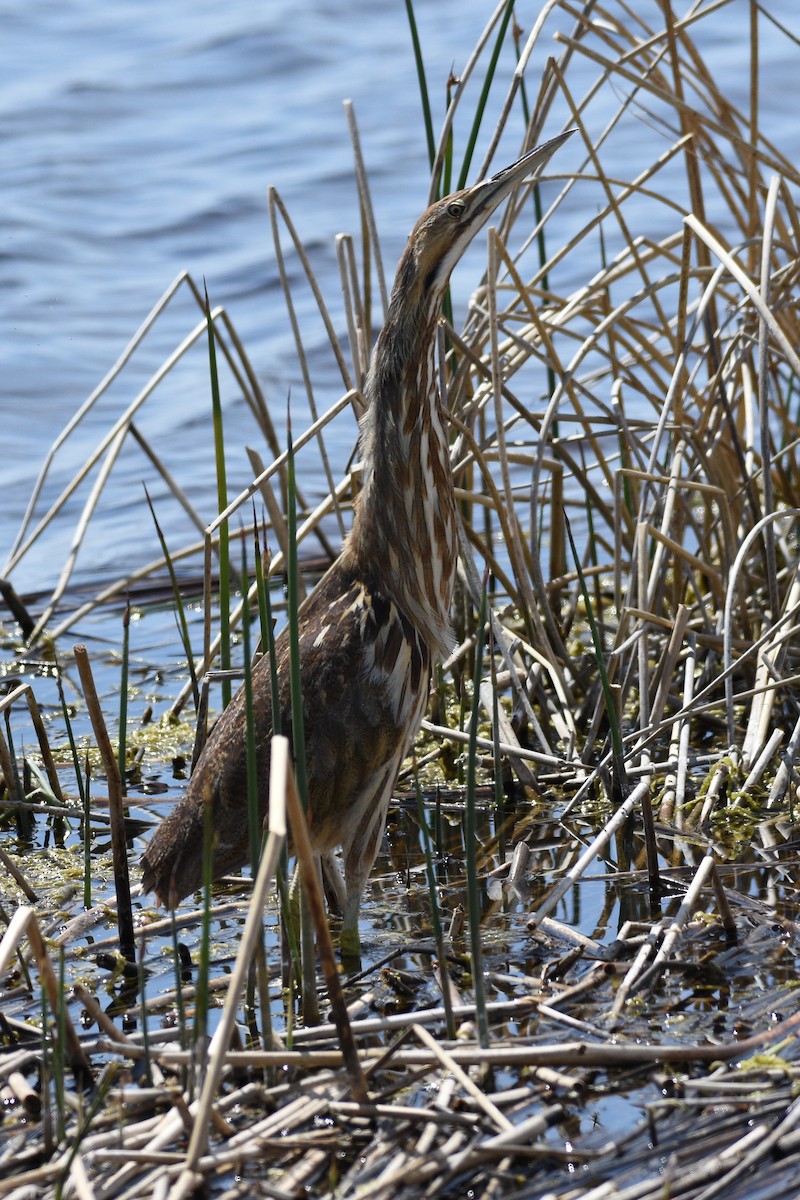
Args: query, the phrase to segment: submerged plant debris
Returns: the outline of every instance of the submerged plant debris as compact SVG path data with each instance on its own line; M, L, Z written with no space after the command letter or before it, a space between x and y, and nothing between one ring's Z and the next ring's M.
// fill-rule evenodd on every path
M143 446L167 493L155 506L165 539L151 557L93 595L70 595L67 567L49 596L12 597L14 572L30 545L28 525L1 573L9 611L0 664L0 923L0 1079L6 1100L0 1134L0 1196L159 1197L282 1197L633 1200L796 1197L800 1172L797 964L800 950L798 620L800 177L795 149L775 145L756 99L711 76L703 54L726 5L675 17L668 6L555 5L529 35L496 17L476 61L487 62L496 38L517 37L521 74L492 86L509 94L505 132L528 127L530 145L569 125L578 131L532 195L522 188L489 238L489 269L462 322L444 325L441 372L453 421L452 456L464 536L454 621L459 645L437 678L422 735L400 778L383 849L363 902L362 961L339 970L350 1033L328 968L310 981L289 968L272 887L262 915L249 901L263 879L231 881L165 915L137 892L137 858L154 822L181 793L192 762L196 709L219 707L218 665L241 665L241 594L222 639L242 557L236 538L252 536L254 495L266 512L265 574L279 587L286 568L286 465L259 382L226 314L214 318L222 382L247 400L262 450L249 452L250 486L219 516L216 496L195 496L178 446ZM175 609L182 632L168 664L137 663L113 645L114 681L130 671L106 723L124 734L124 833L133 887L134 955L119 954L114 776L73 666L69 636L131 595L141 614ZM335 481L323 440L331 423L359 416L375 281L354 269L347 288L348 349L330 335L344 395L319 414L309 385L309 425L294 436L299 478L327 479L327 497L298 495L298 552L309 567L325 569L348 526L358 466ZM453 154L466 144L475 84L468 69L453 90ZM112 471L114 454L141 453L142 432L125 430L79 460ZM483 578L491 580L481 688L472 689ZM78 522L81 473L47 520ZM291 222L275 192L269 198L276 248ZM655 135L631 154L625 129L644 118ZM203 311L200 290L182 276L163 303L190 294ZM749 9L753 64L765 17ZM468 734L473 703L481 705L476 742ZM169 389L170 370L158 368L153 389ZM374 246L353 255L374 272ZM465 785L476 759L479 787ZM466 884L475 860L477 896Z

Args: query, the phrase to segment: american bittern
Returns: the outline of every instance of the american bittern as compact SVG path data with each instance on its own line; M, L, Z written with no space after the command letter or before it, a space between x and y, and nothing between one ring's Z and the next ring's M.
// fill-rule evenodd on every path
M456 571L456 513L445 423L434 368L435 331L451 271L479 229L517 183L535 174L569 134L561 134L492 177L434 203L417 222L398 267L386 321L378 338L364 388L368 408L360 433L363 486L356 503L353 526L340 555L300 615L299 633L308 791L308 820L313 849L323 854L340 845L344 854L345 898L341 944L344 951L357 953L359 902L382 836L390 795L400 767L424 714L433 660L451 648L450 611ZM194 769L186 795L153 836L143 858L143 885L171 907L202 884L203 798L210 794L213 805L213 874L215 878L246 863L249 851L245 703L242 689L220 717ZM265 810L272 717L269 661L266 655L255 668L252 677L259 795ZM289 648L285 633L277 641L282 730L290 733Z

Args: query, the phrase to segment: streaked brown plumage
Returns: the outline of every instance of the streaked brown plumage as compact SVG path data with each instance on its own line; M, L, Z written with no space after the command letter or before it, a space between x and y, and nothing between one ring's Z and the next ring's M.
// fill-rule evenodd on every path
M379 335L364 389L368 407L360 433L364 483L356 504L353 526L340 555L300 615L300 648L309 803L308 818L313 847L321 854L342 845L346 895L342 933L342 950L357 952L359 901L381 839L392 786L425 711L432 661L446 654L451 644L449 617L455 578L457 546L455 505L446 432L433 363L435 330L451 271L476 233L517 183L536 173L569 134L561 134L491 178L433 204L416 223L398 267L386 321ZM142 860L144 886L171 907L202 884L203 796L213 800L214 878L244 865L249 855L244 699L241 689L219 720L198 761L185 796L152 837ZM269 665L265 656L253 670L259 794L266 809L269 748L272 726ZM291 731L287 638L282 634L277 645L282 731Z

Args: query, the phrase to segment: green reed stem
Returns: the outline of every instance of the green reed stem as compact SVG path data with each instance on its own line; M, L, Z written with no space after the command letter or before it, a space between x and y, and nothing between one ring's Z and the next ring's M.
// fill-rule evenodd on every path
M587 526L587 548L590 564L594 567L598 566L597 539L595 528L593 507L588 494L585 499L585 507ZM602 612L602 592L603 582L599 572L593 572L592 579L595 604L598 612Z
M89 760L86 756L86 781L84 785L84 777L73 732L68 708L63 688L62 672L57 656L55 663L57 688L61 710L65 725L83 816L84 858L83 900L85 909L91 908L92 884L90 818L90 799Z
M262 653L267 653L269 657L273 733L279 735L281 731L280 697L273 620L268 580L265 575L256 516L254 507L254 539L255 569L261 636ZM262 1021L262 1035L265 1048L270 1050L273 1044L269 973L267 967L265 947L261 943L256 960ZM286 887L286 848L284 844L276 871L276 879ZM266 548L266 529L264 529L264 543ZM268 831L264 829L264 839Z
M126 795L126 759L127 737L128 691L129 661L130 609L130 601L127 599L123 617L122 658L121 666L119 720L118 749L118 761L122 794Z
M79 793L83 807L86 807L83 784L83 780L79 756L72 728L70 716L63 688L63 680L61 666L57 657L55 662L57 690L63 718L65 723L72 761Z
M510 19L513 13L515 0L508 0L489 63L483 85L475 112L459 179L457 189L465 188L470 171L472 158L485 111L489 93L492 85L497 64Z
M287 414L287 532L288 549L287 570L289 658L290 662L290 692L292 719L292 743L298 793L304 813L308 807L308 790L305 751L303 705L299 640L299 570L297 548L295 463L292 439L290 414ZM306 1025L317 1023L319 1019L316 990L314 943L314 932L304 891L298 878L303 1012Z
M493 629L489 621L489 644L492 690L492 730L493 752L494 797L498 843L498 853L501 861L505 861L506 851L506 833L505 810L502 780L502 755L500 749L499 710L499 691L497 683L497 677Z
M207 324L214 442L217 480L218 510L221 514L227 507L226 466L222 414L217 365L214 328L208 294L205 289L205 310ZM224 520L219 528L219 595L220 617L220 663L223 671L229 671L231 667L229 531L228 522ZM222 707L227 707L231 699L231 684L229 678L222 678Z
M431 837L426 817L422 790L416 770L414 776L417 810L425 857L431 916L431 924L437 951L442 984L442 995L448 1040L455 1040L455 1023L452 1010L452 1001L447 960L447 953L438 900L436 879L431 844Z
M271 1050L274 1043L272 1029L270 982L267 960L266 948L263 939L256 946L255 956L256 972L258 981L262 1034L262 1043L265 1050ZM274 1080L274 1073L270 1071L270 1073Z
M288 946L291 974L291 980L300 979L302 973L300 948L297 925L292 908L292 901L288 879L288 870L286 861L282 861L280 872L276 872L276 880L281 916Z
M203 814L203 893L199 963L197 974L194 1033L194 1051L195 1089L200 1089L205 1072L205 1050L208 1026L211 925L211 893L213 873L213 860L214 842L212 797L209 789L204 797Z
M199 708L200 698L198 681L196 674L187 618L182 596L177 577L166 540L156 515L154 507L146 485L144 485L145 495L168 571L183 649L186 656L190 674L195 710Z
M274 624L268 580L265 576L262 555L254 512L255 564L261 635L262 652L268 652L270 667L270 678L273 734L281 735L281 706L274 632ZM264 540L266 548L266 531L264 531Z
M251 622L249 602L249 580L245 541L242 539L242 571L241 576L242 598L242 633L246 734L247 786L247 803L251 869L254 880L257 873L260 856L261 841L255 724L254 716L251 650Z
M618 436L618 447L620 455L620 468L627 469L631 466L631 459L629 442L620 429ZM623 497L625 505L629 513L634 516L634 505L630 474L623 474ZM587 499L587 509L589 506Z
M447 195L453 190L452 179L454 152L454 143L453 128L451 124L447 132L440 179L437 185L437 197L440 198ZM446 110L448 110L451 102L454 86L456 82L453 77L449 77L446 84ZM450 290L449 285L446 294L446 300L450 299ZM445 313L446 318L450 319L450 313Z
M625 766L623 741L613 692L607 672L604 659L601 636L595 617L591 599L572 533L570 522L565 511L564 516L565 525L584 603L603 693L612 745L613 769L620 800L625 799L630 792Z
M145 935L143 932L139 946L138 965L138 983L140 998L140 1011L142 1034L142 1045L144 1064L144 1071L148 1084L152 1084L153 1077L150 1050L148 1015L146 1001L145 943Z
M412 0L406 0L406 9L411 36L420 94L429 160L431 169L435 160L436 150L429 94L424 66L420 41L414 13Z
M476 777L477 742L480 705L480 688L485 638L485 627L487 604L487 594L484 586L478 619L473 680L473 696L469 727L465 820L466 864L468 913L474 990L479 1044L483 1049L489 1046L489 1026L486 1003L481 932L482 907L477 862Z
M290 668L290 690L292 721L291 735L298 792L305 812L307 808L308 797L304 735L303 707L299 644L299 574L297 545L296 486L294 453L293 449L290 416L287 416L287 534L288 546L287 569L288 625Z

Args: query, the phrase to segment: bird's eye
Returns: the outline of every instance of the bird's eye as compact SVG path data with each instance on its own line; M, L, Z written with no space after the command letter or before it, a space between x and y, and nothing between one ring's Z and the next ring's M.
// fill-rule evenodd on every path
M460 219L463 215L465 207L464 202L457 200L450 203L447 208L448 214L455 219Z

